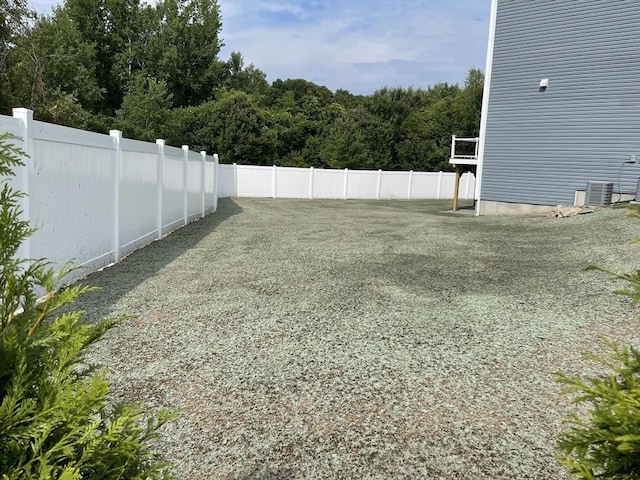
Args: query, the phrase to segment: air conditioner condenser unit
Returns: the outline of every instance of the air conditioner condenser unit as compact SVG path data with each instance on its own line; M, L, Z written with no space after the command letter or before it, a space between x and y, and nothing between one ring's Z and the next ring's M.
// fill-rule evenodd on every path
M612 204L613 182L595 181L588 181L586 186L585 205L590 206L607 206Z

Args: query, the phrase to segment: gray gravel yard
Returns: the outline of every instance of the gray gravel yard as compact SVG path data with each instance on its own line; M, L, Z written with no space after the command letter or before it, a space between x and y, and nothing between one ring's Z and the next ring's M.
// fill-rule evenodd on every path
M640 332L628 300L610 294L616 286L600 273L580 270L589 263L627 271L640 267L640 247L627 242L640 234L640 222L613 208L567 219L483 217L446 213L450 202L276 200L266 199L222 199L217 212L129 256L119 264L87 277L86 282L102 288L78 300L89 319L131 314L90 351L91 360L110 367L115 398L180 408L181 418L166 427L156 448L174 462L177 478L250 480L331 478L482 479L565 479L554 459L554 441L563 419L572 408L549 372L594 373L593 366L580 359L580 351L596 346L598 333L611 334L640 345Z

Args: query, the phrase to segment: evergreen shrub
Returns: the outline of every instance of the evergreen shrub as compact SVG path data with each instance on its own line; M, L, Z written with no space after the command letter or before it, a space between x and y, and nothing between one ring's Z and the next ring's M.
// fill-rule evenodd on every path
M87 479L171 479L169 465L150 449L148 441L157 437L159 428L175 416L165 408L155 412L145 410L138 404L114 403L109 401L109 383L104 372L85 362L83 355L87 348L118 322L112 319L90 324L82 319L82 313L68 308L74 299L91 289L77 285L59 289L61 281L70 268L65 266L58 274L43 260L31 261L17 258L20 246L34 230L21 218L20 201L22 194L11 188L7 179L22 162L23 152L11 143L12 137L0 134L0 286L0 453L0 478L4 480L57 479L64 480Z
M600 363L609 372L604 376L584 379L557 374L557 381L565 385L564 393L573 395L573 402L587 407L587 415L573 414L567 421L565 431L561 433L558 443L559 460L575 478L587 480L605 479L620 480L640 479L640 351L634 346L611 340L603 340L608 351L606 355L584 354L585 358ZM640 304L640 270L627 274L616 273L592 266L588 269L603 270L610 274L612 279L626 282L627 287L614 293L631 297L632 307ZM640 217L640 209L634 207L629 211L630 216Z

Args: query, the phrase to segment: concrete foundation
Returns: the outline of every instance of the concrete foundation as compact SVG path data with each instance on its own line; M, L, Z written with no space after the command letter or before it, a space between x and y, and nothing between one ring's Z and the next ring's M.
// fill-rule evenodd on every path
M502 215L525 216L539 216L549 214L557 205L538 205L491 201L486 200L482 200L476 203L476 215ZM628 202L634 200L635 195L629 194L623 194L613 193L612 200L613 203L622 202ZM576 191L574 201L574 206L585 206L585 191Z
M539 216L548 214L555 206L525 204L482 200L478 202L476 211L478 215L503 215L526 216Z

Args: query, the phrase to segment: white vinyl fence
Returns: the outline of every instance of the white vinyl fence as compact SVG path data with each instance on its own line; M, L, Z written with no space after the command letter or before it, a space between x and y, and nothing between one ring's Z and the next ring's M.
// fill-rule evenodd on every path
M21 258L44 258L58 266L69 260L86 268L73 273L68 280L72 281L113 262L195 219L203 217L217 208L217 157L190 151L186 145L181 148L166 146L163 140L151 143L123 138L120 131L111 131L109 136L32 120L33 111L15 108L13 117L0 116L0 132L8 132L20 138L15 143L27 153L26 166L18 169L12 182L16 188L26 193L22 205L24 217L38 231L22 245Z
M378 171L320 169L316 168L269 167L259 166L220 164L219 169L219 197L249 197L335 199L453 199L455 174L451 172ZM467 173L462 176L460 183L460 199L473 199L475 192L475 178L471 173Z
M122 257L178 228L215 210L219 197L251 197L333 199L449 199L453 197L454 173L443 173L343 170L235 165L218 165L218 156L165 145L164 139L149 143L123 138L120 130L104 135L33 120L33 111L15 108L13 117L0 116L0 132L8 132L20 138L14 142L27 153L26 165L18 169L11 181L16 188L27 194L22 201L23 217L38 231L21 246L20 258L45 258L56 266L71 260L85 269L74 272L68 280L72 281L114 262L118 262ZM470 173L461 178L460 198L474 198L475 179Z

